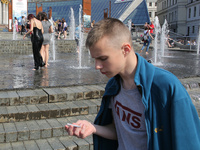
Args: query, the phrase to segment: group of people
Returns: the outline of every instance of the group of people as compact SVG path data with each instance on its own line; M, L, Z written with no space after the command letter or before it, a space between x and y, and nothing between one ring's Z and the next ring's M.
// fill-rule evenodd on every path
M24 40L27 35L31 34L31 39L33 52L34 62L34 66L33 70L38 70L40 66L41 67L47 67L49 64L48 65L49 53L50 35L53 31L52 25L50 21L48 20L47 15L45 12L39 12L37 16L36 17L32 14L29 14L27 18L30 22L30 29L26 34L25 33L23 38Z
M196 40L194 39L190 41L188 41L187 45L197 45Z
M63 33L64 37L65 40L67 38L68 26L64 18L63 17L61 21L60 19L55 22L56 31L58 32L58 36L57 39L60 39L61 33Z
M142 53L143 49L147 46L146 50L146 54L150 54L148 52L151 41L154 39L154 24L153 23L155 22L151 21L151 24L149 24L146 22L144 26L144 30L143 41L144 43L142 48L141 49L140 53Z
M166 42L167 42L168 48L173 48L175 43L174 42L174 41L171 37L170 39L170 35L168 34Z
M24 31L24 33L28 32L30 24L31 23L27 20L26 22L25 17L26 16L22 16L21 23L21 28L19 28L19 25L17 17L14 17L14 22L13 29L15 26L16 32L20 32L22 36Z
M110 79L105 88L105 92L102 98L101 106L93 124L85 120L80 120L74 123L65 125L65 128L69 135L84 138L92 134L94 147L95 150L111 150L109 149L127 150L131 149L138 150L200 150L200 121L196 110L188 93L176 76L169 72L160 68L154 66L134 51L131 34L129 30L120 20L112 18L108 18L97 22L89 32L86 41L86 47L88 47L90 51L91 57L95 59L95 68Z

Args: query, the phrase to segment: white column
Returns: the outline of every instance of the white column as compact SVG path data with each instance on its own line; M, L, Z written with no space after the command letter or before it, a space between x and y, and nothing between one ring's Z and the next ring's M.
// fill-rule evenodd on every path
M2 11L2 3L0 1L0 24L2 24L2 14L3 16Z
M5 24L8 24L8 4L6 4L5 8L6 6L5 17L6 21L5 19Z
M6 6L5 5L7 4L3 3L3 24L6 24L5 19L6 21L6 8L5 10Z

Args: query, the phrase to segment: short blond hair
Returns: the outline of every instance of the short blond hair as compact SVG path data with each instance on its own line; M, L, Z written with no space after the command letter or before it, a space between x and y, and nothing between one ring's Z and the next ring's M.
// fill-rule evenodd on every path
M125 41L130 43L131 47L133 46L132 43L132 39L131 34L129 30L120 20L113 18L106 18L108 19L104 19L96 23L93 28L92 28L88 34L86 41L86 47L89 48L95 44L101 39L106 36L110 38L115 44L119 44L121 40L121 42Z

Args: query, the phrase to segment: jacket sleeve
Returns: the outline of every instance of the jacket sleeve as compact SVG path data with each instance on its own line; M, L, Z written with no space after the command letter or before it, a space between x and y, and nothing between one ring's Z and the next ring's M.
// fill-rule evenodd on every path
M109 101L108 99L106 100L103 98L101 105L100 110L96 118L94 123L100 125L104 126L105 125L112 123L113 118L112 117L112 110L107 108L109 107ZM111 140L101 137L97 135L93 134L93 140L94 150L108 150L112 149L113 150L117 150L118 144L119 143L115 140Z
M200 150L200 121L196 110L189 95L185 89L181 84L180 86L176 87L173 89L173 93L171 101L171 126L172 144L173 150Z

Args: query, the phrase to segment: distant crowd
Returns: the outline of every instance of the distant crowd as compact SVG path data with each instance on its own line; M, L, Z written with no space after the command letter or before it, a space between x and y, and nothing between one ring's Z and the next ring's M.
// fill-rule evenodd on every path
M65 19L63 17L62 19L58 19L55 21L52 20L53 24L53 29L55 33L56 39L58 39L58 40L62 38L62 39L66 39L69 34L69 27ZM18 21L17 17L14 17L14 20L13 29L15 28L17 33L21 33L19 34L23 35L29 31L30 29L30 22L29 20L25 18L25 16L20 17L23 19L19 20ZM95 21L94 19L91 23L90 27L92 28L94 26L95 22Z
M184 36L186 37L182 36L178 37L178 36L174 39L170 37L169 33L168 36L166 38L166 43L168 47L168 48L172 48L176 45L175 42L185 45L197 45L197 43L196 39L192 39L188 36L189 37ZM154 28L154 22L152 21L151 23L145 22L143 27L144 31L145 29L151 32L149 33L154 37L155 37ZM131 32L135 32L136 31L136 27L132 21L131 26ZM140 35L143 37L143 41L146 41L144 40L145 34L144 32L144 35ZM149 36L151 35L146 35Z

